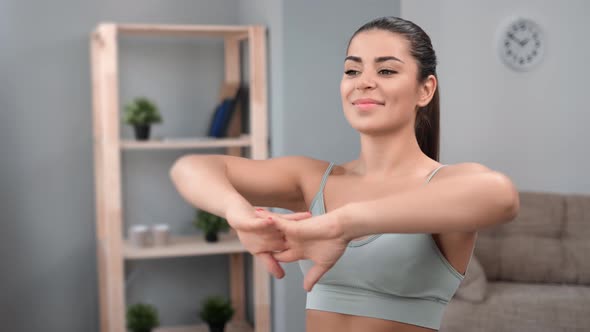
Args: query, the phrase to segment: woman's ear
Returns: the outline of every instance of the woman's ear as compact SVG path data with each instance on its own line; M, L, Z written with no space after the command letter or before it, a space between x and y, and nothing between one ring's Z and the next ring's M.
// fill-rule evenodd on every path
M419 91L419 97L417 105L419 107L423 107L427 105L432 99L437 87L437 78L433 75L429 75L424 82L420 84Z

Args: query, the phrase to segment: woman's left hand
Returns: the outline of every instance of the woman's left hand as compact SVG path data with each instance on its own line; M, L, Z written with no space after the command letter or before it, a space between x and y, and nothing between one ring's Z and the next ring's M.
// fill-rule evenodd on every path
M338 260L343 254L347 246L348 242L344 237L342 228L336 213L329 213L316 216L304 220L294 221L285 219L279 214L273 213L270 215L275 221L275 225L282 231L285 236L287 246L286 250L279 252L274 252L273 257L280 262L292 262L303 259L307 259L312 261L314 265L308 272L304 279L304 288L309 292L315 284Z

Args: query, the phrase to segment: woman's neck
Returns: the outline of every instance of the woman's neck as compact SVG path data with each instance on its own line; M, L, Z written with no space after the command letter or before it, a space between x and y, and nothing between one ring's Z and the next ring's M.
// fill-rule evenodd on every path
M361 151L358 159L350 165L350 172L367 179L376 179L389 178L407 175L411 173L415 173L417 168L421 166L430 167L437 162L432 160L422 152L416 139L414 132L409 133L397 132L390 135L373 136L367 135L361 135Z

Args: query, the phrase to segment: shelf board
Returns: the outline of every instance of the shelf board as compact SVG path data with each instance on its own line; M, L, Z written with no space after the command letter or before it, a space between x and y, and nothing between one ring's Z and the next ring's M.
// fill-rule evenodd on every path
M154 329L153 332L209 332L209 328L208 328L207 324L202 324L198 325L190 326L166 327L162 327ZM246 322L230 322L226 325L225 332L252 332L253 330L252 326Z
M227 147L244 147L251 146L252 143L251 136L247 134L244 134L238 137L226 138L200 137L192 138L168 138L161 140L149 140L145 141L129 140L121 140L121 149L146 150L177 149L195 148L200 149Z
M168 24L144 24L125 23L116 25L118 33L129 34L147 34L152 35L156 34L165 35L180 35L213 36L238 36L247 34L249 30L248 26L209 25L190 25Z
M163 246L151 246L143 248L138 248L133 246L126 239L124 242L124 258L130 260L147 259L171 257L192 256L223 254L247 252L235 234L227 233L223 233L219 235L219 241L214 243L209 243L205 241L203 235L187 236L171 236L170 244Z

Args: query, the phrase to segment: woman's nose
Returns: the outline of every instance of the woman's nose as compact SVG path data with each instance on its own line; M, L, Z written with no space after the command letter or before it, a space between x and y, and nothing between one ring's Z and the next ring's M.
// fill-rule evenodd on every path
M361 74L357 81L356 88L360 90L371 89L376 87L376 83L374 79L370 75L366 74Z

